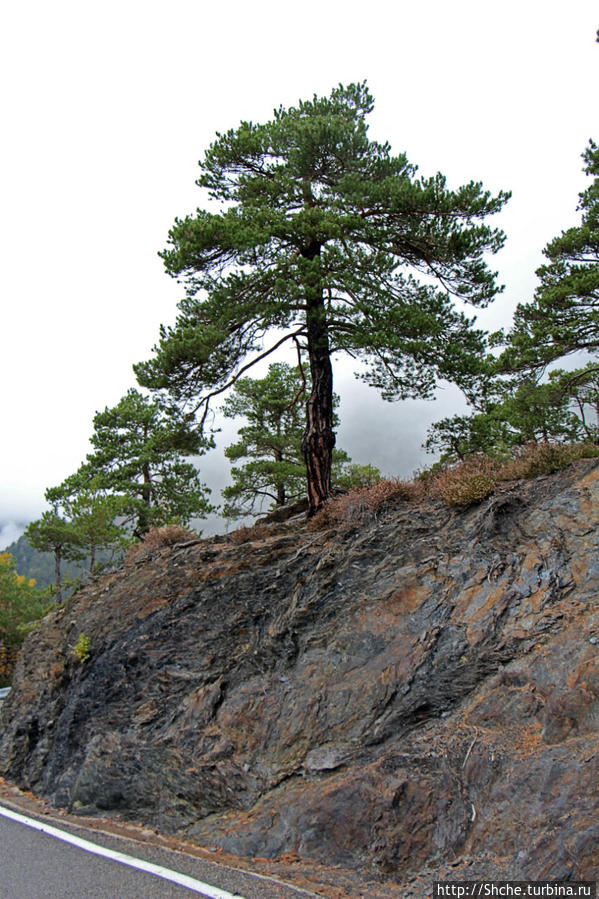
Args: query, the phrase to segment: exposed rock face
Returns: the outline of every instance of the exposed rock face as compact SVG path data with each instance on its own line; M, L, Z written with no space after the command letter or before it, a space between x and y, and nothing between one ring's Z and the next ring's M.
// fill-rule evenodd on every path
M68 609L51 614L28 642L2 713L0 760L4 776L62 806L85 811L113 811L239 854L273 857L286 852L372 872L403 883L424 872L458 878L595 879L599 860L599 552L599 464L587 459L556 475L505 487L480 506L460 514L435 501L419 505L401 502L353 530L317 533L281 525L261 539L240 546L217 540L164 550L96 583L78 594ZM91 657L81 665L72 651L81 632L91 638Z

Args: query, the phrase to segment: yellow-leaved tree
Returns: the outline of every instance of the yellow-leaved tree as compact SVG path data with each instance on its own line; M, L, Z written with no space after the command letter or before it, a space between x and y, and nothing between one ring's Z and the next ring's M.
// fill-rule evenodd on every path
M48 606L48 593L37 588L34 580L18 574L15 568L15 559L8 553L4 552L0 554L0 686L9 681L17 651L29 630L42 617Z

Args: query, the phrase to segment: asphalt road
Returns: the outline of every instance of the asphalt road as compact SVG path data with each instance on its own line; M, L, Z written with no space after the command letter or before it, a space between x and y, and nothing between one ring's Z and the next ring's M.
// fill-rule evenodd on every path
M0 815L0 899L112 899L189 899L193 896L219 895L196 887L182 886L163 878L112 859L99 856L46 833ZM179 853L122 839L114 836L64 828L79 838L90 841L111 851L138 858L213 886L234 896L241 896L245 899L298 899L312 894L263 879L257 879L245 873Z

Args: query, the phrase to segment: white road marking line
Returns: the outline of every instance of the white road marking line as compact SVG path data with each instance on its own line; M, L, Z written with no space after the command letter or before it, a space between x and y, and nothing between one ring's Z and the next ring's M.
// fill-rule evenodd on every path
M41 822L0 806L0 815L47 834L91 853L102 856L137 869L141 870L183 886L212 899L243 899L240 894L234 894L205 883L189 876L120 852L108 849Z

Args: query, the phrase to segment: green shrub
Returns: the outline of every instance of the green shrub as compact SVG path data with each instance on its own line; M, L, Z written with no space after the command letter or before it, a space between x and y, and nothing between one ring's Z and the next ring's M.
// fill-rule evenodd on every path
M88 660L90 656L91 641L89 637L82 632L79 636L74 652L82 664Z

